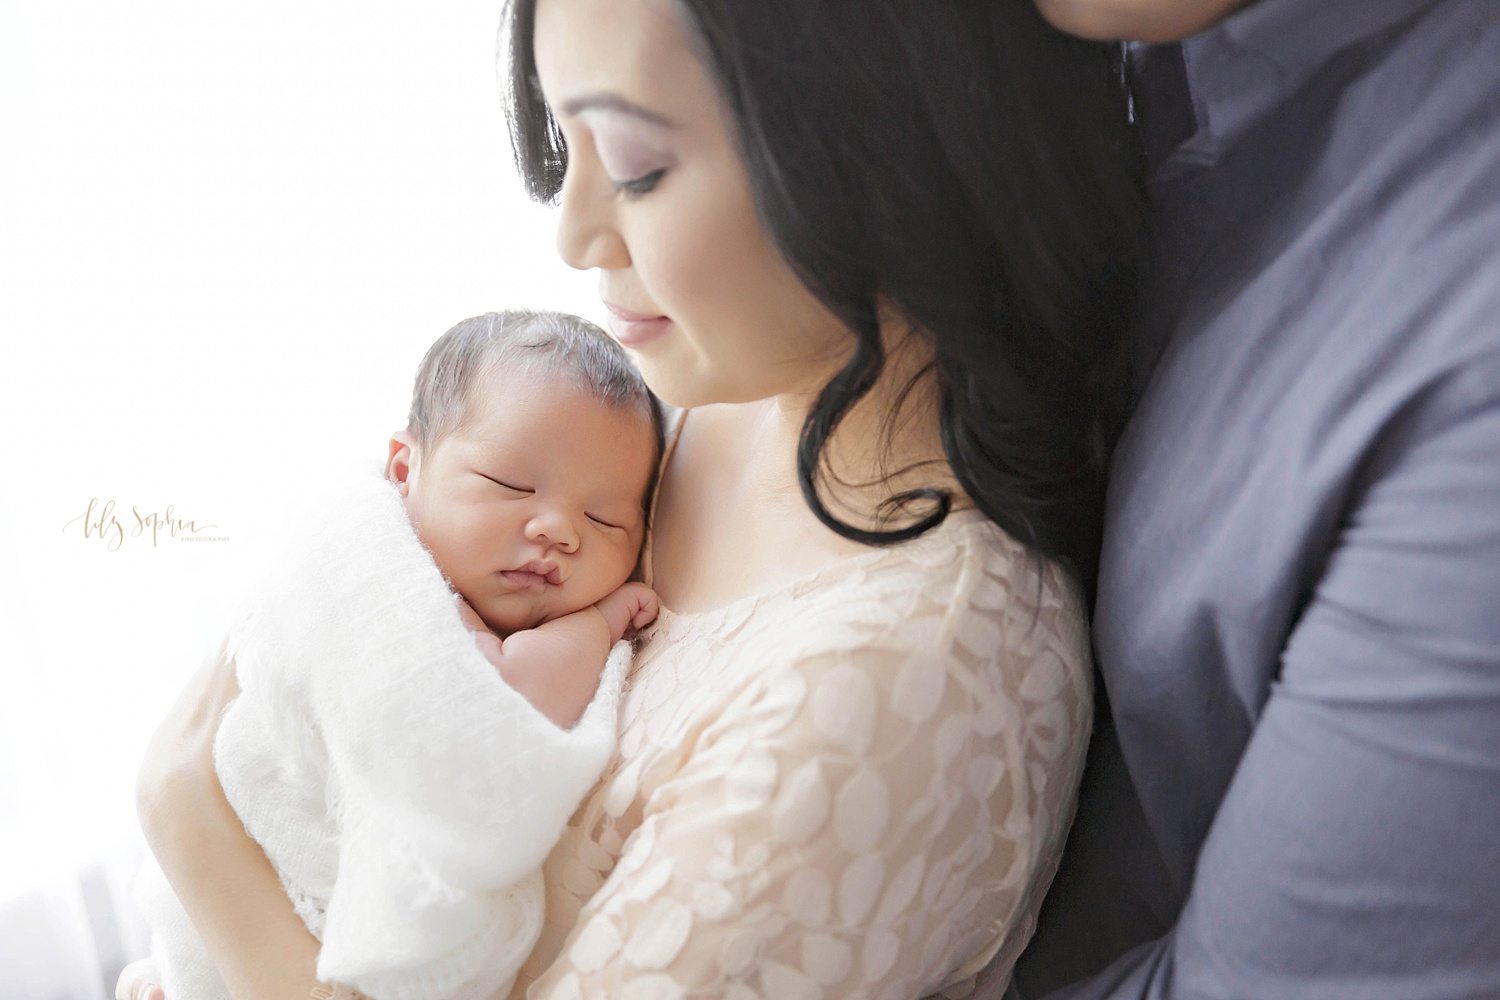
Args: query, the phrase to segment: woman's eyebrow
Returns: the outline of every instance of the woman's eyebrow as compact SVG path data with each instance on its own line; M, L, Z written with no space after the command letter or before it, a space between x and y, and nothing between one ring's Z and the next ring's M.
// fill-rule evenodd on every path
M663 128L677 128L677 123L616 93L610 92L599 92L584 95L566 101L562 106L564 113L571 117L590 111L602 110L627 115Z

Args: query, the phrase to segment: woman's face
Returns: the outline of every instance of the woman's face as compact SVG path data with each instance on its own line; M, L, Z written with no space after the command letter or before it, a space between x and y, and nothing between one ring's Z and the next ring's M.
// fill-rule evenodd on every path
M569 161L560 196L559 253L575 269L597 269L612 331L634 357L649 385L667 402L683 407L722 402L746 402L783 394L816 392L841 365L854 345L852 335L796 278L757 218L745 169L713 79L698 57L669 0L538 0L535 33L536 64L542 89L567 141Z

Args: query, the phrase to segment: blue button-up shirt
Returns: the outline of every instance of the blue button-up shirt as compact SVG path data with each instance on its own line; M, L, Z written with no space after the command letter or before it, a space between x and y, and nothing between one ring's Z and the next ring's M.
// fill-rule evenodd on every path
M1070 848L1012 992L1052 1000L1255 998L1270 1000L1415 1000L1500 998L1500 4L1492 0L1260 0L1180 47L1144 49L1139 109L1154 162L1158 262L1142 319L1142 395L1114 461L1095 625L1097 653L1109 710L1097 734Z

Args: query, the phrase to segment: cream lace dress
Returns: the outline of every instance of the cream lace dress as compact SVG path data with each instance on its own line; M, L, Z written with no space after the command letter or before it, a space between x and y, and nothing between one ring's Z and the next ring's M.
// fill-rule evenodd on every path
M1027 942L1071 820L1091 719L1090 663L1085 624L1074 588L1056 567L1037 560L972 508L914 541L864 553L779 589L696 615L663 611L643 636L622 696L618 753L572 817L545 864L546 919L541 937L516 982L511 1000L727 998L912 1000L934 993L965 997L978 970L995 956L1008 965Z

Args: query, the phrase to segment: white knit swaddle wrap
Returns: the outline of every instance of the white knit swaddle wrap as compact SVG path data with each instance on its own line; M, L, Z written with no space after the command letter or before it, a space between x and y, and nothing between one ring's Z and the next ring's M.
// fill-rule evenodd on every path
M231 631L229 645L243 693L225 712L215 743L217 771L228 799L272 863L297 911L322 944L317 970L320 980L350 984L377 1000L480 1000L505 995L540 932L544 903L540 866L576 806L601 773L613 750L618 698L631 647L616 644L591 704L573 730L561 730L500 679L459 618L455 596L416 537L392 484L373 477L352 484L298 525L296 541ZM180 907L154 864L143 875L139 890L171 1000L216 1000L229 997Z

